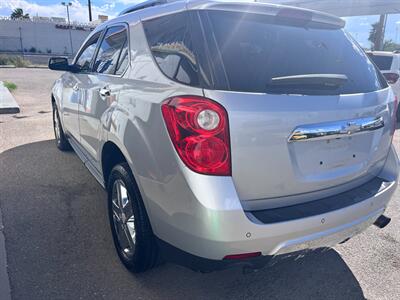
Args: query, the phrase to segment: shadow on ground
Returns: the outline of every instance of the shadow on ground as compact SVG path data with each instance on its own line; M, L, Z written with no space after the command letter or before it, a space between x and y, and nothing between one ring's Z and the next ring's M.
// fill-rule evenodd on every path
M15 299L90 299L94 298L121 299L157 298L170 299L190 298L211 299L225 298L232 299L258 298L301 299L319 298L330 299L364 299L363 293L357 280L339 254L333 250L311 253L299 260L285 259L270 267L248 274L243 274L241 269L234 269L206 274L196 273L178 266L167 264L139 276L132 275L121 266L113 248L106 213L106 194L73 153L62 153L57 150L53 141L45 141L25 145L0 153L0 204L2 209L12 294Z

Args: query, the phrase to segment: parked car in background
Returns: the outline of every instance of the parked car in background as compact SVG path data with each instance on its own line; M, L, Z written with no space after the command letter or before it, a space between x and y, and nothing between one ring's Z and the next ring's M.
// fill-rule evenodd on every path
M400 79L399 81L400 73L400 52L374 51L370 51L366 53L381 71L399 99L400 99ZM397 118L400 123L400 105L397 111Z
M373 224L383 228L390 221L383 214L397 186L399 163L392 143L395 127L396 97L381 74L364 53L343 30L344 20L316 11L253 2L178 1L172 2L152 0L127 9L118 17L97 27L86 40L70 66L65 58L52 58L49 63L50 69L67 71L55 82L52 92L54 127L57 147L61 150L73 148L96 179L108 192L109 219L117 253L126 267L133 272L142 272L155 266L162 259L187 266L195 270L208 271L236 265L261 267L273 256L308 249L333 246L354 236Z

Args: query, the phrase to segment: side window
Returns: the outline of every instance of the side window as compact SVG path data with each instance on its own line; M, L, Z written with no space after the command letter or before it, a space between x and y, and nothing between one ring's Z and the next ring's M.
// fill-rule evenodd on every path
M96 50L97 43L102 32L98 32L91 37L82 50L76 60L75 65L81 72L86 72L90 70L90 65Z
M118 75L122 75L125 70L126 69L129 62L129 57L128 53L129 53L128 41L126 40L122 50L120 56L116 70L115 74Z
M93 69L94 72L108 74L115 74L116 70L117 70L118 62L127 40L127 32L125 26L115 26L108 29L100 45ZM120 71L123 72L124 70Z
M168 77L179 82L193 86L199 86L199 75L196 58L193 48L192 38L190 28L190 20L188 14L185 12L166 16L150 20L144 22L144 27L147 39L152 53L158 65L163 73Z

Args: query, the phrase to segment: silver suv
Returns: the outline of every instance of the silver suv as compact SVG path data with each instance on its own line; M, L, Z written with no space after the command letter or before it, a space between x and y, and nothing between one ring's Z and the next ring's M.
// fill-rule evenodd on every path
M364 52L343 29L344 21L333 16L313 11L282 6L243 2L181 1L170 2L153 0L127 9L118 17L96 28L87 39L71 64L63 57L52 58L49 63L50 69L67 71L55 83L52 93L56 142L60 150L73 148L96 179L108 192L109 219L116 249L124 265L133 272L142 272L165 260L185 265L195 270L208 271L239 264L260 267L273 256L308 249L332 246L348 239L373 224L383 227L390 221L383 214L397 186L399 163L392 144L397 100L384 78Z

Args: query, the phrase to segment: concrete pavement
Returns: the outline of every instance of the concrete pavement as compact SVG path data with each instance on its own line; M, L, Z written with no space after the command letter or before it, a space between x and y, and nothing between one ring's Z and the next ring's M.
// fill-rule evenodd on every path
M206 274L200 274L172 264L166 264L147 273L135 276L124 269L114 251L106 213L106 194L72 151L64 154L56 149L53 138L49 89L53 80L60 75L47 70L16 69L0 71L0 81L7 77L18 85L15 95L21 107L20 119L10 115L0 115L0 205L3 217L11 292L13 299L177 299L185 298L198 299L311 299L315 298L334 299L397 299L400 294L400 189L396 194L387 212L393 222L383 231L373 227L346 243L324 252L313 252L298 260L287 259L254 273L243 274L241 268ZM394 142L400 154L400 131L397 130Z

